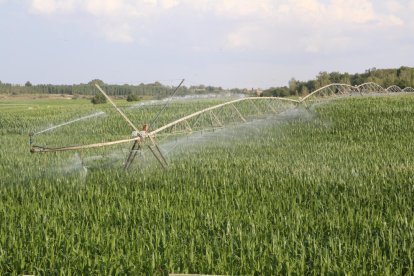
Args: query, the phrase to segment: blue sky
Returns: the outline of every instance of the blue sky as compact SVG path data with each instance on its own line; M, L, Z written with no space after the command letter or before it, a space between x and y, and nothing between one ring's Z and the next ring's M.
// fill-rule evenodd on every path
M24 84L25 82L62 84L83 83L98 78L110 83L128 83L132 84L160 81L166 84L178 83L181 78L186 78L186 85L203 84L226 87L266 88L272 86L286 85L291 77L304 81L314 77L321 71L362 72L371 67L384 68L414 65L414 0L220 0L0 0L0 81Z

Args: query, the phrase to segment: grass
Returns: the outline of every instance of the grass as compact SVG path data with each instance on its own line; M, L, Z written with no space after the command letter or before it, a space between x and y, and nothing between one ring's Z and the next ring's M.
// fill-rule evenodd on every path
M173 273L253 274L414 274L414 175L414 118L414 96L407 96L351 98L315 106L311 115L301 112L296 116L243 127L233 127L230 133L235 134L231 139L219 132L210 138L177 150L167 171L154 170L144 174L136 170L125 172L109 167L90 171L84 179L77 173L58 173L47 165L63 161L74 154L29 155L25 135L33 125L52 119L57 122L73 117L75 111L89 111L89 105L77 103L72 107L42 103L22 114L20 107L1 109L1 141L0 182L0 273L5 274L158 274Z

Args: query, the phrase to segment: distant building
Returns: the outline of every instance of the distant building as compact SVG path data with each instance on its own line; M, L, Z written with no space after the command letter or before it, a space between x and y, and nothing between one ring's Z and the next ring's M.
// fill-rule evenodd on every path
M256 94L257 97L258 95L258 97L262 96L263 92L263 90L259 88L257 89L252 89L252 92Z
M245 94L248 94L256 96L261 96L263 92L263 90L259 88L254 88L248 89L246 88L241 91L241 92Z

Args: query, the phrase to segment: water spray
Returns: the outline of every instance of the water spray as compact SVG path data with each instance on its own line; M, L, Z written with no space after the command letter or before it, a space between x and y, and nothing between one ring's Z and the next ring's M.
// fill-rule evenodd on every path
M108 100L133 130L132 138L127 139L115 140L91 144L87 144L54 148L50 147L42 147L33 145L33 136L80 120L97 116L104 114L94 114L65 123L34 133L29 133L29 142L31 146L31 152L56 152L98 148L120 144L133 142L134 144L130 150L128 158L124 164L126 169L130 166L135 157L146 145L164 169L167 165L164 154L154 140L158 137L194 133L194 126L200 116L204 116L204 122L205 126L200 126L202 132L206 128L213 129L225 127L225 124L230 124L236 122L247 122L248 117L255 118L256 116L263 117L264 112L270 112L288 115L291 115L293 109L297 112L298 108L283 110L286 105L283 105L281 110L277 110L272 103L282 103L297 107L303 106L306 111L311 114L311 104L320 100L328 100L341 98L345 96L351 96L358 93L363 94L369 93L375 95L379 93L386 94L390 92L400 91L405 92L414 91L414 88L400 90L395 86L385 89L374 83L366 83L356 87L348 84L343 84L333 83L320 88L302 98L297 99L274 97L247 97L229 101L205 108L157 128L149 131L149 125L145 124L141 130L137 128L127 116L116 105L100 87L96 84L97 88ZM165 104L150 123L151 128L154 128L161 113L165 111L172 99L167 99ZM244 106L246 110L238 109L235 105L243 102L249 106ZM175 89L172 95L173 97L183 83L184 79ZM263 106L257 105L253 102L262 103L266 106L266 110L263 110ZM253 126L256 126L257 121L253 121ZM188 139L182 143L188 144ZM172 149L167 152L168 154Z
M32 133L32 136L38 135L64 126L80 121L89 119L100 116L105 115L105 112L101 111L75 119L55 126L52 126L46 129L39 131L35 133Z

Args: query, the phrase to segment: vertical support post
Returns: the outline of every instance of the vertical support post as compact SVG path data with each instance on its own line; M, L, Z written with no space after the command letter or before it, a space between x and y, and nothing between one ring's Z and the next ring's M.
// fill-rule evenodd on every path
M154 156L155 156L163 168L166 169L166 168L168 165L168 164L164 156L158 146L155 142L154 138L152 136L148 136L150 139L152 144L155 148L157 152L155 152L153 148L152 148L150 144L149 147Z
M165 168L166 170L166 166L158 155L152 147L151 145L148 145L148 147L153 154L156 158L164 170Z
M165 165L166 166L168 166L168 163L161 151L158 145L158 144L155 143L155 146Z
M136 140L133 145L131 149L127 159L124 166L124 169L128 169L132 163L135 158L137 154L140 149L140 145L138 141L139 140Z

